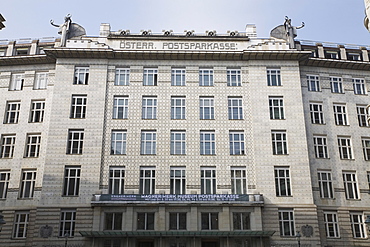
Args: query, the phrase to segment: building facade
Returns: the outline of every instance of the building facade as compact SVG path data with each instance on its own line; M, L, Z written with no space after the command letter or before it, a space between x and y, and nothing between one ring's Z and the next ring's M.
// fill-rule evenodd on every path
M0 116L3 120L1 128L0 189L0 211L6 222L0 233L0 243L9 246L91 246L118 247L126 246L149 247L294 246L340 246L368 246L369 242L364 220L368 214L370 174L367 165L370 158L370 136L367 119L369 68L369 56L366 48L297 42L296 49L290 49L285 40L257 38L254 26L247 26L246 32L232 31L224 35L209 31L202 35L189 31L179 35L166 30L163 34L152 34L149 30L135 35L126 31L111 31L109 24L101 24L99 37L84 36L67 40L64 48L59 40L12 41L0 44Z

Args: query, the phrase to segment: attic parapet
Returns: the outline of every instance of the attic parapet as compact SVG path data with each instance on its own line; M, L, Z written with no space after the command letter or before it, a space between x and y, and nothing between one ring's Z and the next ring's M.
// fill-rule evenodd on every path
M37 55L44 54L44 49L54 47L55 45L58 41L58 39L51 37L45 37L47 38L35 39L30 39L8 40L0 40L0 57L5 56L20 56Z

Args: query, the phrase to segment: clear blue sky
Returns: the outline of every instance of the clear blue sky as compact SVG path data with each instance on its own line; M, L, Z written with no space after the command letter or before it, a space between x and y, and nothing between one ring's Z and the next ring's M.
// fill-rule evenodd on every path
M284 22L284 16L289 16L292 20L293 25L299 26L303 20L307 25L299 31L297 39L364 45L370 45L370 34L363 25L364 13L364 0L358 0L107 0L103 1L67 0L62 1L44 0L1 0L0 12L6 19L6 28L0 31L0 40L7 39L11 40L25 38L58 37L57 28L51 26L49 22L51 18L58 24L63 23L65 14L72 13L72 20L85 28L88 35L94 36L99 34L100 23L110 23L112 30L129 29L133 33L138 33L143 29L149 29L158 34L164 29L171 29L178 33L182 33L185 29L194 30L198 33L203 33L207 30L215 30L219 33L225 33L229 30L245 31L245 24L256 24L258 37L269 37L270 30Z

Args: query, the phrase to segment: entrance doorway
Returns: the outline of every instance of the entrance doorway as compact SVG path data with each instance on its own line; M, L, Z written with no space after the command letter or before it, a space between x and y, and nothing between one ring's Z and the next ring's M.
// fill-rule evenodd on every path
M219 247L219 245L218 241L202 241L202 247Z
M139 241L138 243L138 247L154 247L154 241Z

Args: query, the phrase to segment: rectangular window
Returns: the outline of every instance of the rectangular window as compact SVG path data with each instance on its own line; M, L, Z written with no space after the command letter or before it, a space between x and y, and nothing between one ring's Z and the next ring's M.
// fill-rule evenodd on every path
M367 178L369 190L370 190L370 172L367 172Z
M67 154L82 154L83 147L84 131L85 130L81 130L75 129L77 130L71 130L71 128L68 132L68 137Z
M70 114L70 118L79 118L77 119L85 118L86 116L87 97L87 95L72 95L71 108Z
M25 238L27 237L27 233L29 221L29 211L20 211L15 213L14 221L13 234L13 238Z
M186 217L186 213L169 213L170 229L171 230L186 230L186 221L187 223Z
M172 69L171 78L171 86L185 86L186 84L185 76L186 72L185 69Z
M334 198L333 189L332 179L331 172L327 171L319 171L318 174L318 180L320 192L320 197L323 198Z
M269 105L270 115L270 119L285 119L284 112L284 110L283 97L277 97L269 96Z
M201 194L216 194L216 169L212 167L202 167L201 170Z
M156 69L144 69L143 85L146 86L157 86L158 70Z
M229 131L229 143L230 155L243 155L245 154L244 143L244 133L240 131Z
M8 188L10 177L10 172L8 171L0 171L0 199L5 199L7 198L7 194Z
M27 135L26 144L26 148L24 157L37 157L39 156L41 140L41 134L29 134Z
M81 167L79 166L66 166L65 168L64 179L63 196L78 196L79 194L80 180L81 171Z
M330 77L331 92L334 93L343 93L342 78L338 77Z
M362 138L362 142L364 157L365 160L369 161L370 159L370 138Z
M360 127L368 127L369 125L367 120L368 116L366 108L366 106L357 105L356 107L357 111L358 123Z
M104 247L121 247L121 239L104 239L103 246Z
M201 213L201 229L204 230L218 230L218 213Z
M291 236L291 237L295 236L295 230L294 215L293 210L287 209L281 209L278 211L279 217L279 222L280 236Z
M227 86L241 86L242 82L241 81L241 70L239 69L228 69L227 72Z
M9 88L10 91L18 91L23 89L24 79L24 73L20 74L12 74L11 80Z
M4 124L13 124L18 123L19 118L20 106L21 106L20 102L16 101L18 102L7 102L6 105L6 110L5 115Z
M142 118L145 119L156 119L157 117L157 98L155 97L143 97L142 100Z
M247 182L246 169L243 167L232 167L231 170L231 180L232 194L247 194Z
M0 158L12 158L14 153L15 141L16 136L14 135L2 135L1 138L1 156Z
M234 211L233 216L233 229L236 230L250 230L250 213L235 213Z
M154 217L155 213L137 213L137 230L154 230Z
M73 237L75 234L76 214L76 210L74 209L62 209L61 212L60 216L59 233L59 237L65 237L68 233L68 237Z
M334 104L333 106L335 122L336 125L348 125L346 109L346 105L338 104Z
M320 85L319 76L315 75L307 75L306 77L307 79L308 91L320 91Z
M34 84L34 89L36 90L41 89L45 89L47 88L48 78L48 73L46 72L39 72L37 73L36 74Z
M366 238L366 235L364 223L364 217L362 212L351 212L350 215L352 232L354 238Z
M128 117L128 97L120 97L116 96L114 97L113 114L113 119L127 119Z
M325 58L330 59L339 59L339 56L338 51L325 51Z
M356 174L355 172L343 172L343 179L346 197L346 199L360 199L359 195L359 191L357 183Z
M363 79L359 79L353 78L355 79L352 79L354 90L354 94L363 95L367 94L366 93L365 80Z
M45 105L45 101L38 101L34 100L36 101L31 101L31 106L30 117L29 122L34 123L43 122Z
M86 85L88 84L89 74L89 68L87 67L76 67L75 70L74 76L74 80L73 84L78 85Z
M141 134L141 154L144 155L155 155L156 153L156 131L142 131Z
M338 238L340 237L339 233L339 229L337 213L335 212L324 212L324 218L326 234L327 238Z
M105 221L104 230L122 230L122 220L123 216L122 212L108 212L110 213L105 213Z
M24 56L29 54L29 47L16 47L14 50L14 55L17 56Z
M171 144L170 151L171 155L185 155L186 153L186 135L185 131L171 131Z
M116 70L115 77L115 81L114 85L122 86L126 86L130 84L129 83L130 69L124 68L117 68Z
M215 135L214 131L201 131L200 134L200 154L203 155L215 155Z
M19 194L19 198L33 198L34 194L35 185L36 179L36 171L34 170L23 170L21 180Z
M271 132L272 138L272 143L273 155L288 155L287 148L286 131L273 131Z
M290 171L288 167L276 167L274 168L275 176L275 182L276 196L291 196L290 174Z
M139 193L142 194L155 194L155 168L151 167L141 167L140 170L140 189Z
M110 167L109 172L109 194L124 194L124 188L125 172L125 168L123 167Z
M212 97L200 97L200 119L214 119L214 98Z
M112 130L111 139L111 154L114 155L119 155L126 154L126 143L127 131L123 130Z
M213 74L213 70L211 69L200 69L199 72L199 86L212 86L214 85Z
M310 109L311 123L316 124L324 124L323 108L322 103L310 103L309 108L310 106Z
M313 136L314 149L316 158L329 158L328 153L327 143L327 139L326 136Z
M230 120L241 119L243 119L243 109L242 98L236 97L228 97L228 116Z
M185 119L185 97L171 97L171 119Z
M267 69L267 82L268 86L281 86L281 80L280 69Z
M342 159L353 159L352 155L351 140L349 137L338 137L338 145L340 157Z
M347 53L347 59L353 61L360 61L361 59L361 55L358 53Z
M186 194L186 185L185 168L183 167L171 167L170 174L170 194Z

